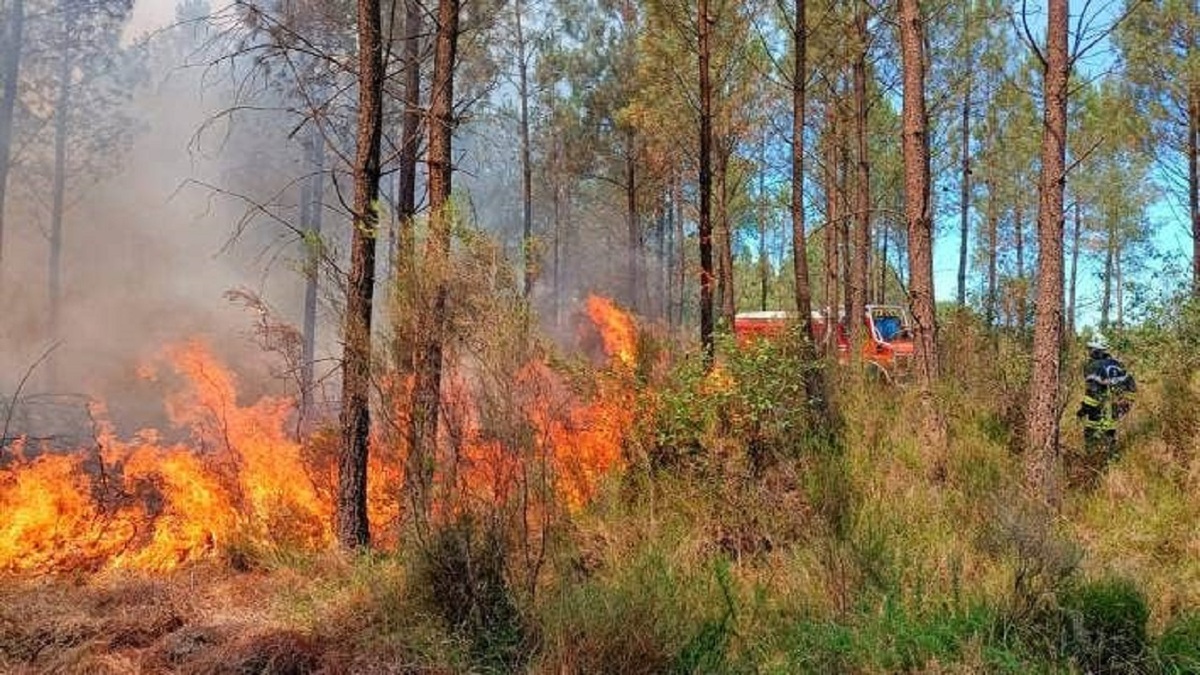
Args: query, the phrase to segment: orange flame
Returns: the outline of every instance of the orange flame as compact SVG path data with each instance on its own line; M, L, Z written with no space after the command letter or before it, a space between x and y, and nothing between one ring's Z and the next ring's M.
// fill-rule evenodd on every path
M268 397L249 407L237 406L236 380L201 343L194 342L166 352L175 371L186 379L186 388L166 401L172 423L191 432L194 446L158 444L159 432L146 429L130 442L118 439L109 424L101 422L97 453L66 455L47 453L31 460L21 460L0 475L0 502L7 517L0 527L0 570L38 570L129 567L162 571L211 554L217 543L237 538L314 546L329 542L330 504L319 496L300 458L300 446L283 432L292 403Z
M211 556L233 542L315 548L330 546L335 474L331 450L337 442L328 434L312 438L305 447L288 435L291 400L267 397L249 406L238 405L237 378L200 341L165 350L164 357L184 385L164 401L171 424L191 437L187 443L164 443L160 431L144 430L130 439L119 439L100 405L92 413L99 420L96 449L64 454L48 451L30 460L15 443L17 459L0 472L0 571L50 571L128 568L163 571ZM593 297L587 301L587 312L596 324L612 362L586 398L572 389L545 361L533 361L520 370L514 387L522 393L515 409L533 438L524 454L506 444L513 439L482 431L477 404L465 379L448 378L445 407L459 410L463 452L462 467L453 476L476 498L498 503L513 498L520 483L536 471L547 479L555 497L572 510L592 499L603 476L622 467L624 438L636 415L629 370L634 362L636 329L631 318L606 299ZM369 515L378 533L400 519L400 482L403 448L391 447L373 436L369 470Z
M587 298L586 307L587 314L595 324L600 333L606 354L626 367L633 366L636 350L636 331L632 317L627 313L619 309L612 300L598 296L592 295Z

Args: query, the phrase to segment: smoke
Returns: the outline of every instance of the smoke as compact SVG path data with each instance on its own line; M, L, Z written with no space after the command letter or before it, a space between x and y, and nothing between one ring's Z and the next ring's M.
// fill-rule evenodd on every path
M304 284L295 235L277 221L296 219L300 148L287 135L288 125L275 118L212 120L231 105L230 82L200 68L183 68L188 52L173 45L171 34L161 34L146 44L128 48L145 50L151 75L135 92L126 112L139 125L125 159L101 176L69 176L63 230L61 327L54 336L49 325L49 197L29 175L32 163L15 164L6 216L0 291L0 401L14 396L19 382L45 352L53 352L31 372L21 397L34 402L40 393L104 400L123 429L160 422L162 390L139 377L139 367L173 344L200 338L243 375L243 394L294 393L276 371L283 363L256 347L251 334L258 316L222 297L231 288L245 288L259 295L287 322L299 325ZM135 26L160 21L159 13L135 13ZM254 204L265 205L271 216L250 217ZM334 337L326 329L326 353Z

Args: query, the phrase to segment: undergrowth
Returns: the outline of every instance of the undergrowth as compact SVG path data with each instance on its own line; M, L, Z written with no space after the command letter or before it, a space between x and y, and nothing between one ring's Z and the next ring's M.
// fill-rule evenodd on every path
M947 428L945 448L922 442L917 392L856 376L853 367L810 361L794 335L782 341L739 348L728 342L711 373L696 355L640 365L633 385L638 410L621 475L603 484L586 507L553 512L544 532L545 560L529 573L529 540L522 542L507 520L476 510L441 524L420 541L403 532L398 552L344 557L233 541L224 543L222 568L186 571L140 591L121 591L129 581L91 579L74 584L0 586L0 668L8 672L106 672L155 667L180 672L876 673L893 672L1200 673L1200 555L1200 485L1194 407L1199 387L1187 341L1200 313L1186 313L1176 324L1112 335L1124 353L1156 356L1128 360L1140 383L1138 404L1123 425L1118 458L1096 462L1086 456L1069 407L1079 388L1072 380L1063 425L1065 474L1087 463L1087 481L1068 481L1061 508L1053 512L1025 499L1020 438L1028 364L1025 337L988 331L969 315L954 316L944 344L946 377L935 392ZM1080 372L1082 350L1072 349L1066 372ZM587 366L572 362L573 376L587 378ZM812 398L814 381L824 387L819 407ZM222 671L212 665L221 659L240 666ZM147 611L141 595L166 611Z

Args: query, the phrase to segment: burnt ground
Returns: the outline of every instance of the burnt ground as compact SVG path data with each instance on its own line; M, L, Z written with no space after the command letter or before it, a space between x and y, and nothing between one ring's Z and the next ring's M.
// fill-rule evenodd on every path
M302 612L279 607L280 599L311 581L294 572L260 572L236 573L216 564L160 575L106 573L93 576L42 578L0 578L0 672L24 675L47 673L129 674L144 673L226 674L383 673L428 672L388 652L386 645L364 650L354 630L354 620L317 621L306 627Z

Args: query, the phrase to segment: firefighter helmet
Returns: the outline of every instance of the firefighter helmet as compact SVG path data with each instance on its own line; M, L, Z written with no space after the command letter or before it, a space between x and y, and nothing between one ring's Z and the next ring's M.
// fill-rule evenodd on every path
M1087 346L1090 350L1103 351L1108 351L1108 344L1105 336L1101 333L1097 332L1087 341Z

